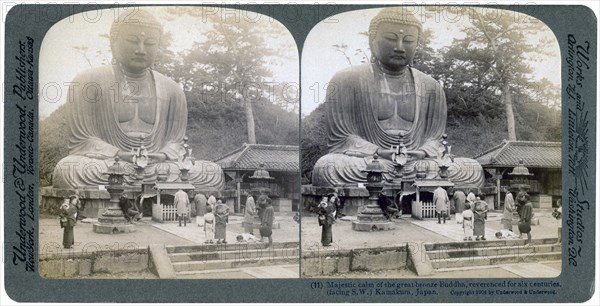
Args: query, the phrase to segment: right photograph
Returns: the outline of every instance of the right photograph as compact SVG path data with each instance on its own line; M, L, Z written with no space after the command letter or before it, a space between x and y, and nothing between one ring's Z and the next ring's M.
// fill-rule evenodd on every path
M365 278L552 278L560 275L562 267L562 187L561 62L559 46L554 34L543 22L526 14L494 8L455 6L418 6L357 10L332 16L312 28L303 46L301 68L301 168L302 174L301 277Z

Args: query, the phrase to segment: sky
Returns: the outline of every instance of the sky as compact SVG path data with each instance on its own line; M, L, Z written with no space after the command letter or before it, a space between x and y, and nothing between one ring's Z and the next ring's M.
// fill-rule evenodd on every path
M350 66L346 57L331 45L345 43L353 65L360 64L365 57L363 53L355 54L354 50L360 49L368 52L368 37L357 33L368 31L370 20L382 9L369 9L343 13L331 17L319 23L310 31L302 50L301 104L303 117L311 113L319 104L324 102L327 84L336 72ZM447 11L442 5L434 12L425 11L422 7L407 7L423 24L423 29L431 29L433 33L432 41L430 46L435 50L451 44L454 38L465 38L464 34L459 28L469 23L469 17L457 15ZM533 76L536 79L546 78L560 87L561 63L558 43L553 33L546 27L547 31L536 37L530 37L529 41L536 42L541 36L553 38L553 42L547 46L555 55L540 62L530 62L535 72ZM502 14L513 14L516 20L523 22L532 17L523 14L500 10Z
M69 82L79 73L89 68L102 66L106 62L112 59L110 51L109 40L100 36L109 33L111 24L119 13L123 14L124 7L114 9L106 9L77 14L59 21L48 31L42 43L40 54L40 119L47 117L61 105L66 102ZM169 48L176 53L189 49L196 42L203 42L201 33L211 28L211 24L202 17L211 13L208 8L202 13L201 17L181 16L174 16L167 14L164 7L144 7L163 24L165 31L173 34L173 41ZM284 50L285 56L291 58L290 62L284 63L274 61L268 64L274 75L273 81L299 84L299 57L297 48L289 48ZM281 45L295 46L295 41L283 25L271 18L251 12L238 11L239 16L228 15L223 18L239 18L240 22L247 22L261 20L268 20L281 27L284 34L276 39L270 39L265 42L276 48ZM86 55L73 47L87 47ZM202 10L202 6L195 9ZM102 56L97 56L99 51Z

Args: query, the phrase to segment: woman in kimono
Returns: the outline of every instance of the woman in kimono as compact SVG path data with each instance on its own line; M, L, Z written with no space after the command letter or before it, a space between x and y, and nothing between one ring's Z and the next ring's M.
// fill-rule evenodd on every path
M60 226L64 229L63 236L63 246L68 249L73 247L74 241L74 229L73 229L76 224L76 219L78 207L78 200L77 196L72 196L68 199L65 199L59 210L60 220Z
M474 223L473 225L474 219L474 215L469 203L464 203L464 210L462 214L463 218L462 227L463 225L464 236L463 240L472 240Z
M229 208L227 205L223 204L221 200L219 199L216 204L215 209L215 238L217 241L217 243L222 243L227 244L226 237L226 231L228 220L229 212Z
M322 231L321 240L323 246L326 247L330 246L333 240L332 235L332 226L335 222L335 216L334 214L336 210L335 201L336 198L334 194L330 194L326 197L324 197L319 205L319 223L322 227Z
M262 241L263 237L268 237L268 246L271 246L273 242L272 235L272 229L274 221L274 209L272 205L272 201L269 197L265 195L261 195L258 200L261 206L265 208L262 214L260 232Z
M512 193L508 192L506 193L504 204L503 215L501 221L503 228L512 232L513 230L512 220L513 218L513 213L515 209L515 205L514 200Z
M212 206L208 205L206 207L206 212L203 216L205 237L205 243L208 243L212 244L215 237L215 216L212 212Z
M256 207L254 199L250 194L247 198L245 206L244 217L244 231L245 233L254 234L253 226L256 213Z
M486 240L485 235L485 224L487 217L488 205L485 201L481 200L481 195L476 197L474 204L473 210L474 216L474 236L476 236L476 240Z

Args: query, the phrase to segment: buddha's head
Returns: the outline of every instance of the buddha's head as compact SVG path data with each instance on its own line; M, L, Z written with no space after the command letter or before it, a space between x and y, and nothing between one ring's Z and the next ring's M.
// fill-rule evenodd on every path
M127 72L137 74L152 66L156 58L163 29L162 25L149 13L143 10L137 10L133 12L127 12L114 21L111 27L110 34L111 49L113 56L121 67Z
M379 12L371 21L369 28L369 42L373 58L386 69L392 71L398 71L411 64L415 54L422 28L421 22L409 11L405 8L400 7L396 8L386 8Z

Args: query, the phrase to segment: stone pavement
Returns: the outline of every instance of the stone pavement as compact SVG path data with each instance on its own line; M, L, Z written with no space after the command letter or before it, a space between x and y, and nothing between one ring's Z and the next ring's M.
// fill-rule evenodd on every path
M343 220L338 219L332 228L333 236L333 245L335 248L346 249L400 245L404 245L408 242L447 242L448 238L440 234L417 225L413 224L409 217L394 220L395 226L394 230L375 232L360 232L352 230L352 221L357 217L344 217ZM303 248L314 248L320 246L321 232L321 228L318 224L316 215L304 215L302 219L301 236L301 243Z
M200 273L195 273L180 275L178 275L178 278L188 278L217 279L227 279L232 278L239 279L262 278L299 278L299 265L276 265L278 266L256 267L247 267L235 269L211 270Z
M453 215L451 220L446 220L446 223L438 224L436 219L421 220L413 219L409 217L405 217L406 220L414 225L421 227L450 239L449 241L463 241L463 230L461 224L457 224ZM542 238L557 238L558 221L555 219L548 213L537 212L536 217L539 221L539 225L533 225L531 234L533 239ZM503 228L501 222L502 213L497 212L489 212L485 227L485 236L488 241L499 240L495 237L495 233ZM513 225L513 230L516 235L519 234L517 225ZM523 239L527 238L523 235Z
M457 224L455 219L446 220L446 224L437 224L437 219L419 220L412 218L408 215L404 215L401 219L394 220L395 230L375 232L361 232L353 231L351 227L351 221L357 219L353 215L337 221L333 226L333 247L324 248L328 250L403 245L408 242L425 243L463 241L463 232L461 224ZM426 277L433 278L509 277L557 277L561 271L561 261L556 261L529 263L511 263L487 266L467 267L437 270L433 275ZM321 249L320 242L321 229L318 225L316 215L303 215L302 224L301 243L303 249ZM540 212L535 212L540 224L532 226L532 235L534 239L543 238L557 238L558 221L548 213ZM354 278L367 277L380 277L415 278L419 276L408 270L401 271L393 271L357 272L333 275L329 277L350 277ZM491 241L498 240L494 234L502 228L500 220L502 215L498 212L489 212L486 224L486 240ZM518 235L518 228L515 224L513 229Z
M195 225L195 218L185 227L179 227L177 223L160 223L154 222L149 218L145 218L136 224L134 232L122 234L100 234L93 232L93 223L97 221L91 218L80 221L75 228L75 244L73 249L63 249L62 244L63 231L60 227L58 217L45 217L40 218L39 241L39 256L58 254L69 254L74 252L123 249L146 247L151 244L160 244L177 246L203 244L205 240L203 229ZM299 278L299 264L287 265L280 265L204 271L206 273L185 275L181 278ZM276 222L280 223L280 229L273 229L273 241L278 242L293 242L299 240L299 224L293 220L294 212L275 213ZM237 235L243 232L242 222L243 216L231 215L227 229L227 240L235 243ZM155 277L137 273L133 275L121 275L116 277L139 278L150 278ZM97 277L111 278L111 275L105 276L101 275ZM254 232L258 237L258 228Z
M177 222L171 222L165 223L151 222L150 224L154 227L189 241L195 244L203 244L205 241L205 234L202 227L198 227L195 222L195 218L192 218L192 223L188 223L185 227L182 224L181 228ZM276 213L275 222L279 222L282 226L278 229L273 229L273 235L272 237L274 242L293 242L299 240L299 226L292 218L295 213ZM236 242L236 236L244 232L242 224L243 218L242 216L233 215L229 217L229 222L227 226L226 240L231 243ZM257 238L260 238L258 229L254 229L254 233Z

